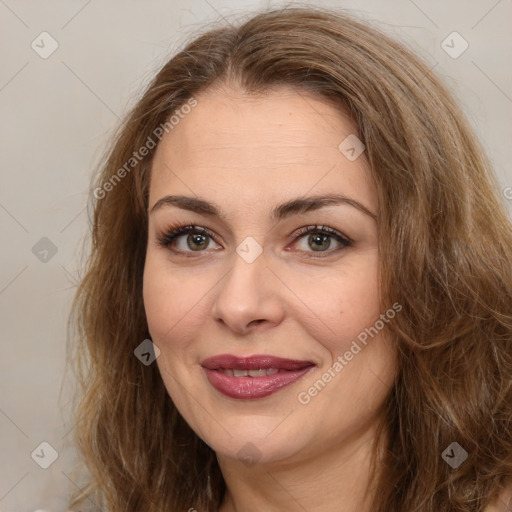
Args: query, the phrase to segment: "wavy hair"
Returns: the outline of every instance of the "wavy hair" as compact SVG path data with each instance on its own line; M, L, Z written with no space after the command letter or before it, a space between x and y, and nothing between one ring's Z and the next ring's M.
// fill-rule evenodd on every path
M167 393L156 365L143 366L133 351L149 334L142 297L142 281L147 240L147 207L153 149L138 161L129 161L155 131L194 96L217 84L236 84L249 94L263 93L282 84L313 93L344 108L356 122L377 190L381 301L383 307L398 302L404 309L387 327L390 339L398 349L399 363L396 379L385 403L387 440L384 460L374 468L375 492L372 509L377 512L478 512L491 503L512 476L512 228L494 173L462 111L448 90L423 61L380 30L345 13L314 7L291 7L257 13L235 25L220 24L202 31L161 68L118 130L91 187L91 242L85 269L71 308L69 342L78 385L77 392L75 441L88 473L88 486L74 496L72 507L89 500L110 512L159 512L195 508L200 511L217 512L224 496L225 484L214 453L185 422ZM466 461L454 470L440 455L455 441L469 454Z

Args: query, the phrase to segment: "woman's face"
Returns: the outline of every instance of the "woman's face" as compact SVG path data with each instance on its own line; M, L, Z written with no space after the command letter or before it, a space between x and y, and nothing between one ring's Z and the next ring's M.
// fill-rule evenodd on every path
M144 302L151 337L161 353L156 361L168 393L189 425L223 460L238 459L246 464L300 461L347 446L351 442L372 437L380 406L390 390L395 374L395 353L380 331L399 311L381 309L378 298L378 246L376 193L365 160L355 139L356 127L337 109L312 94L279 87L266 96L250 96L231 89L211 89L196 97L197 105L161 140L153 160L149 202L149 232L144 277ZM168 236L172 228L194 225L195 231ZM338 195L341 202L317 199Z

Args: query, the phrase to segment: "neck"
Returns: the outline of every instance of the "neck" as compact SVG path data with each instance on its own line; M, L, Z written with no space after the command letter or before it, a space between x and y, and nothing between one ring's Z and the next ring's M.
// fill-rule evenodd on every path
M322 511L351 512L370 512L372 492L371 469L371 459L376 426L374 424L334 447L330 446L320 454L308 458L296 456L293 461L259 464L248 468L239 461L218 456L219 465L226 483L226 493L219 512L250 512L256 510L264 510L270 512L284 512L302 510L310 512Z

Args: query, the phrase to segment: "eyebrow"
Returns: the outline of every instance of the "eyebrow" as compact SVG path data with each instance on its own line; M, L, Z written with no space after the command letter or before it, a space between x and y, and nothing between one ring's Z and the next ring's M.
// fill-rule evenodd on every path
M377 216L361 203L355 200L340 194L327 194L293 199L283 203L273 208L271 212L271 219L276 221L284 219L294 214L305 213L333 205L348 205L355 208L365 214L376 220ZM200 198L177 195L167 195L158 200L149 211L150 214L166 206L175 206L182 209L205 215L223 218L221 210L218 205Z

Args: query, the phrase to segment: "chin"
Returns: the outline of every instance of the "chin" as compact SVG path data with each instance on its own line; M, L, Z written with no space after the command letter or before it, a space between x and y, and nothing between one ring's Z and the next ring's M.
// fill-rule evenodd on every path
M212 447L219 458L233 459L239 461L246 467L250 467L266 465L273 465L293 460L301 454L301 447L296 444L290 445L281 439L259 439L246 435L234 438L228 443L222 442L216 443L214 442Z
M293 414L283 422L283 418L278 419L274 417L257 417L249 415L224 422L222 426L213 427L211 424L200 429L209 433L203 439L216 453L218 457L238 460L248 467L265 464L273 464L296 460L303 457L308 446L314 445L314 436L304 431L303 426L291 424Z

